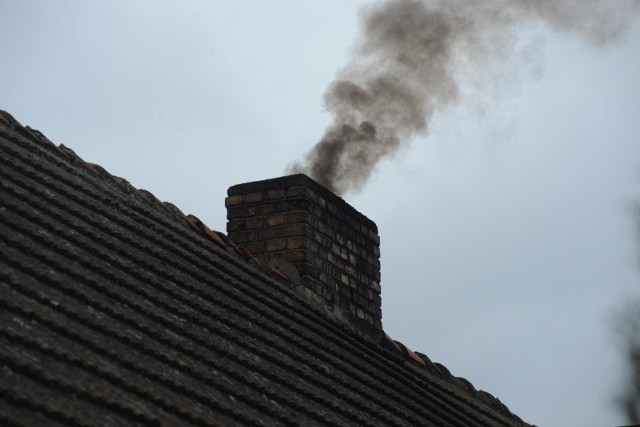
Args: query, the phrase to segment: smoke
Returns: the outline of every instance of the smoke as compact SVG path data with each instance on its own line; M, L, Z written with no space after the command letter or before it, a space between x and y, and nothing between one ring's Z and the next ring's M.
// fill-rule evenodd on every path
M625 359L626 377L620 386L619 392L616 398L617 403L628 422L636 425L640 423L640 296L636 296L627 299L619 311L615 313L615 327L620 339L621 349ZM634 217L636 228L636 238L640 248L640 203L637 203L634 210ZM640 256L637 264L640 268Z
M461 97L459 88L461 71L481 74L499 61L507 59L512 52L516 41L516 31L521 25L540 22L553 31L578 34L591 43L602 46L617 40L627 32L640 5L640 0L485 0L387 0L375 3L361 12L361 35L350 61L337 75L324 94L324 103L333 118L320 141L307 153L302 161L288 165L287 173L306 173L338 194L360 190L374 171L379 161L390 157L417 135L426 135L435 112L459 102Z
M627 302L617 316L617 331L622 341L622 348L625 358L626 373L627 375L626 380L621 385L619 394L617 396L617 402L624 415L629 423L637 424L640 423L640 298Z

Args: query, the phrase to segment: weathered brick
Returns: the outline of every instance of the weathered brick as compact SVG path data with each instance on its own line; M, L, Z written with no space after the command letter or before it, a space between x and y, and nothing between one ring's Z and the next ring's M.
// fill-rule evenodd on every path
M312 258L314 266L319 269L322 269L325 262L323 259L317 256L313 256Z
M303 238L289 238L287 241L287 248L290 249L296 249L305 248L306 246L307 239Z
M248 231L244 232L234 233L230 238L234 243L238 244L242 244L256 240L256 234L253 232L249 232Z
M227 225L227 231L228 233L232 232L236 232L245 230L245 221L244 219L240 219L238 220L233 220L228 222Z
M349 309L353 315L356 315L356 308L355 304L351 303L349 303Z
M376 281L372 281L371 284L372 289L377 293L379 294L381 293L381 289L380 284Z
M295 186L287 189L287 196L288 198L300 196L305 196L306 194L306 187L302 186Z
M260 217L255 218L254 216L254 218L250 218L246 219L246 223L245 225L248 230L263 228L264 226L264 218Z
M245 196L245 199L246 203L254 203L261 202L264 198L264 194L261 192L257 192L253 193L250 193Z
M285 214L276 214L278 215L273 215L268 217L267 220L267 225L271 227L283 224L285 223Z
M293 263L294 262L300 262L305 260L305 253L302 251L290 251L286 252L283 252L281 256L285 261Z
M331 248L332 252L338 256L340 255L340 246L339 248L338 244L335 243L331 245Z
M225 201L225 205L227 208L232 206L236 206L242 204L243 200L243 199L242 195L235 195L237 196L232 196L226 197Z
M278 189L274 190L271 190L267 192L267 199L271 200L276 199L280 199L285 197L285 193L284 189Z
M302 211L294 211L292 212L288 212L286 215L286 222L289 223L296 223L305 222L308 220L309 216L308 212Z
M257 215L266 215L275 212L276 205L274 203L271 203L267 204L262 204L254 207L256 216Z
M267 241L266 246L266 250L270 252L277 251L285 250L287 241L283 239L278 239L276 240L271 240Z
M260 240L267 240L276 238L276 230L274 229L265 229L267 230L258 231L257 235L257 239Z
M309 201L305 199L296 199L292 200L288 200L280 201L276 203L276 211L281 212L288 212L302 210L307 211L309 208Z
M290 225L287 225L277 228L277 237L289 237L302 236L306 235L306 228L304 224L294 224Z
M245 212L244 208L240 207L232 207L227 209L227 219L230 220L245 217Z

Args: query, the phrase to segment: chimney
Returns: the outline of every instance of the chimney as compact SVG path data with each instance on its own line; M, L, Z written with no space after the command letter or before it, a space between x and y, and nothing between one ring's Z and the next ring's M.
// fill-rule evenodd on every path
M376 224L360 213L338 196L305 175L298 174L278 178L241 184L230 187L225 202L227 209L227 234L232 241L245 249L261 261L281 270L288 275L300 293L311 296L313 300L321 300L334 316L364 335L376 339L382 335L380 283L379 238Z

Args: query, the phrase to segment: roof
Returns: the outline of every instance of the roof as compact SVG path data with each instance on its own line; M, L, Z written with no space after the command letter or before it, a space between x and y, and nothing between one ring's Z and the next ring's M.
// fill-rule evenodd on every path
M285 275L266 267L195 218L112 175L99 166L87 163L63 145L56 146L39 132L21 125L6 112L0 112L0 287L0 424L12 426L239 425L359 425L526 426L491 394L475 390L468 381L454 377L442 366L386 337L378 342L366 340L332 319L293 290Z

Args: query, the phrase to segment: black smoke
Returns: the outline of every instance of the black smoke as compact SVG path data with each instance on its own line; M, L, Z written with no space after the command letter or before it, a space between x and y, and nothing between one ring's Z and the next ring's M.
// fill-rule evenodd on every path
M618 39L626 33L640 7L640 0L481 0L388 0L377 2L361 11L361 35L350 61L337 75L337 79L330 84L324 96L324 104L334 118L320 141L306 154L303 160L289 166L286 171L306 173L338 194L361 189L381 160L392 156L415 136L427 134L434 113L460 101L459 81L460 69L469 65L480 74L497 61L507 59L513 50L516 39L516 30L523 24L539 21L552 31L576 33L595 45L605 45Z

